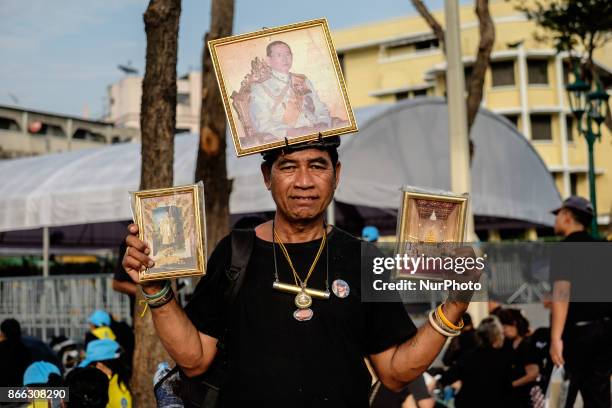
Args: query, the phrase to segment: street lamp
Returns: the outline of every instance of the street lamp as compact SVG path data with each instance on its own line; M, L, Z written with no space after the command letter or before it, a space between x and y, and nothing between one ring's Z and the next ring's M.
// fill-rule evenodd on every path
M606 103L609 96L602 88L600 83L597 83L596 90L589 92L593 86L581 78L577 68L574 73L574 81L566 86L571 110L576 119L578 132L584 135L588 146L588 157L589 163L588 174L589 178L590 200L592 204L594 212L593 218L591 226L592 234L595 238L599 237L597 218L597 214L594 163L594 155L593 150L595 141L601 138L601 125L605 118L605 113ZM586 112L586 117L585 126L583 126L583 118Z

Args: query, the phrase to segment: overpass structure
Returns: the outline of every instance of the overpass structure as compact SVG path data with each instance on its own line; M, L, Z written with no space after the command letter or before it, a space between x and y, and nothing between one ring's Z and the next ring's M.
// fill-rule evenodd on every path
M61 152L100 147L106 144L140 141L140 133L138 129L115 126L109 122L26 109L12 106L0 105L0 159L12 158Z

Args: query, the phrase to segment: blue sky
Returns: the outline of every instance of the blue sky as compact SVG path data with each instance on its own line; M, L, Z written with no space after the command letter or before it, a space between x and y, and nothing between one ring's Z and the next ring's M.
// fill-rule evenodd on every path
M107 86L122 77L117 65L129 62L143 73L146 42L142 15L149 1L140 0L2 0L0 17L0 103L80 116L87 110L91 118L98 118L103 114ZM415 13L409 0L236 0L234 32L239 33L321 17L327 17L332 30ZM179 75L191 69L199 69L203 35L209 26L210 16L210 0L183 0L180 24L178 70ZM442 7L443 0L434 0L426 2L433 10Z

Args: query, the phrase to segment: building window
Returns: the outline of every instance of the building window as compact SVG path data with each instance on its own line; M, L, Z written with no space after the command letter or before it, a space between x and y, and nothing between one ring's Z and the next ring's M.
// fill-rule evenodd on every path
M382 46L381 49L385 57L392 57L408 55L423 51L439 49L439 42L433 35L431 38L423 37L419 40L414 38L410 39L399 40Z
M80 128L75 131L72 137L74 139L91 141L99 143L106 143L106 138L102 134L98 133L85 129Z
M575 173L571 173L570 176L570 195L577 195L578 174Z
M544 85L548 84L548 61L539 59L527 59L528 76L528 80L529 84L535 84L539 85L544 84Z
M507 115L502 115L507 119L513 124L515 128L518 128L518 123L519 115L517 114L505 114Z
M514 61L500 61L491 63L492 79L492 86L495 87L506 86L510 86L515 85L514 70Z
M420 89L422 90L417 90L413 91L413 94L415 98L418 97L422 97L427 96L427 89Z
M28 131L30 134L39 135L48 135L65 138L66 135L62 127L58 125L48 124L37 121L29 123Z
M402 92L397 92L394 94L395 96L396 101L401 101L399 100L407 99L409 96L409 91L400 91Z
M52 136L65 138L67 136L66 135L62 127L57 125L43 125L44 130L45 128L45 133Z
M567 141L572 142L574 141L574 118L570 115L568 115L564 118L566 119L566 123Z
M439 42L437 38L436 39L432 39L421 41L416 42L415 41L414 46L417 51L422 50L435 49L439 48Z
M18 124L15 120L9 118L1 117L0 118L0 129L3 130L16 131L16 132L20 131L20 128Z
M531 128L532 140L547 141L552 141L552 124L551 126L552 119L551 115L545 115L539 114L537 115L531 115Z
M345 66L345 56L343 53L339 53L337 54L340 67L343 74L346 79Z
M177 96L177 103L178 105L187 106L187 107L190 106L190 97L189 93L178 93Z

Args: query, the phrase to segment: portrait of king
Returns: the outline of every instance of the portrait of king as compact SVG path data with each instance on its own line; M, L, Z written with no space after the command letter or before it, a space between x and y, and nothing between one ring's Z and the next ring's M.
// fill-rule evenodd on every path
M278 141L325 131L334 128L348 125L348 121L331 116L329 108L320 98L314 85L306 75L292 72L293 54L289 45L282 41L272 41L266 47L266 57L265 62L258 58L251 62L252 72L245 77L240 92L235 92L232 96L233 104L246 135L241 141L244 147L251 145Z

